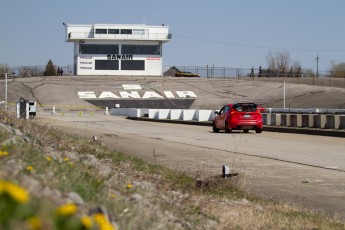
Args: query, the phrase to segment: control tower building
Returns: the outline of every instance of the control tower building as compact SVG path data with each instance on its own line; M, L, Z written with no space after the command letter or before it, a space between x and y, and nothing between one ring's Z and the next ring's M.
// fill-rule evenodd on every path
M173 36L169 33L169 29L167 25L155 26L150 26L142 24L104 24L80 25L64 24L66 31L66 42L74 42L74 75L102 75L150 76L162 76L163 66L163 60L162 53L163 43L170 41Z

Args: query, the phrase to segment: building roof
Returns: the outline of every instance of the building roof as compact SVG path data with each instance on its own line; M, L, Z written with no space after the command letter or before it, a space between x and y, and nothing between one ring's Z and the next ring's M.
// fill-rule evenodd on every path
M66 42L73 42L83 40L134 40L151 41L155 41L168 42L173 38L169 32L169 27L163 24L160 26L151 26L143 24L64 24L66 29Z

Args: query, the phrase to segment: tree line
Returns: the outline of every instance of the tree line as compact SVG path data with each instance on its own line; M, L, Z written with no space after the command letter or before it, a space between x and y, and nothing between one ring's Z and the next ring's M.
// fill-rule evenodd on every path
M302 73L314 75L314 71L310 69L303 69L301 65L298 61L291 62L290 54L286 51L277 51L275 52L269 52L266 56L266 63L268 67L267 69L263 69L259 68L259 75L266 76L272 76L277 77L281 76L296 77L300 77ZM345 78L345 62L335 63L337 62L332 61L330 67L328 71L331 77L341 78Z

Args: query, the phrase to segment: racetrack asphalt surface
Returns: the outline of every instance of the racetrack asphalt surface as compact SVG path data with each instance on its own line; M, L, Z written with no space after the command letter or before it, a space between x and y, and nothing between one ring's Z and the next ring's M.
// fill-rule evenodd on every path
M318 211L341 220L345 222L345 143L344 138L323 136L272 132L265 131L259 135L254 132L246 134L241 132L225 133L213 133L210 126L201 126L129 120L124 117L99 115L89 116L67 115L63 116L55 115L39 115L37 119L68 132L79 135L90 139L95 136L110 149L121 151L134 156L139 157L151 163L155 162L175 169L184 171L199 178L204 178L221 175L222 165L229 165L232 172L246 174L246 186L249 191L262 197L286 201L311 210Z

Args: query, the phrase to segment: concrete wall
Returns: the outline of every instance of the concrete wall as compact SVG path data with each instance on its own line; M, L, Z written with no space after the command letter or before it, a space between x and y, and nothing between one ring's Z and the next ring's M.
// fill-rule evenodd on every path
M339 129L345 129L345 115L340 115L339 118Z
M264 125L269 126L271 125L276 126L296 127L303 128L308 128L331 129L345 129L345 115L321 114L271 114L263 114Z
M345 115L321 114L283 114L267 113L263 113L263 122L265 126L283 126L290 127L307 128L330 129L345 129ZM116 108L112 108L110 114L112 115L116 115L134 117L147 117L153 119L162 119L179 120L190 121L190 120L202 122L208 122L212 121L215 116L214 112L217 110L203 110L181 109L146 109Z
M170 109L159 109L158 112L158 119L168 119L170 116Z
M170 112L170 119L173 120L182 120L182 109L171 109Z

